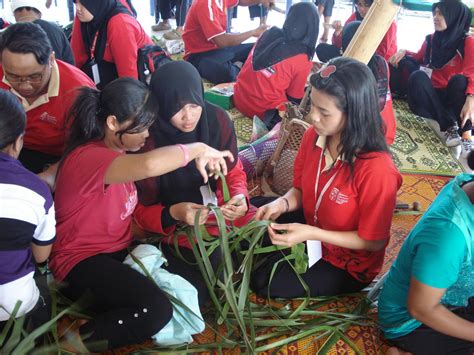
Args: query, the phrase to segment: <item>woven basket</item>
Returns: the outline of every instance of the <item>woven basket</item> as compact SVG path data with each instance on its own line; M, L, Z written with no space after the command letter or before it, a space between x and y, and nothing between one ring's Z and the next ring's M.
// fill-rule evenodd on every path
M309 111L310 103L309 97L311 89L307 89L303 98L299 106L291 104L287 104L285 115L283 119L277 146L264 171L264 178L271 191L266 191L266 194L275 193L279 195L283 195L293 186L293 168L295 159L301 144L302 138L306 130L311 125L304 120Z
M261 176L262 173L266 165L276 148L278 141L281 123L279 123L269 132L249 145L244 149L239 151L238 156L242 163L248 179Z
M302 138L306 130L310 125L306 122L298 118L294 118L282 126L278 143L276 148L265 170L265 174L264 175L271 190L279 195L283 195L293 186L293 168L295 159L301 144Z

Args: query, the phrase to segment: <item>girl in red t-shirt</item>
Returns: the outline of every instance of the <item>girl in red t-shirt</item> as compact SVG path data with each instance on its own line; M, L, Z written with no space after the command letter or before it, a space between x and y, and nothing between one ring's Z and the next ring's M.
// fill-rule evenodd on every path
M224 157L233 159L230 151L220 152L203 143L181 144L159 148L142 154L124 154L128 151L137 151L144 146L149 127L153 123L157 109L146 85L131 78L122 78L111 83L101 92L91 88L82 88L71 111L74 118L68 143L57 175L55 196L57 227L57 237L51 256L50 266L56 279L69 285L66 291L70 297L77 298L87 293L92 296L92 305L96 312L94 317L74 330L78 340L107 346L87 350L97 351L141 342L155 334L167 324L172 314L172 306L165 294L150 280L122 263L132 242L131 221L138 200L134 181L164 174L183 166L194 160L198 170L207 182L206 162L210 171L227 169Z
M134 8L125 0L74 0L76 7L76 15L71 37L71 44L76 66L85 72L95 83L100 90L107 84L118 77L130 77L138 79L138 70L137 65L139 49L153 44L152 40L145 32L135 17Z
M305 86L312 67L312 60L318 35L319 19L316 6L310 2L296 3L291 7L282 29L273 27L263 33L253 48L237 78L234 88L233 100L237 109L248 117L256 116L263 120L270 130L280 119L278 111L284 111L285 103L289 101L297 103L303 98Z
M360 291L371 282L380 271L383 261L385 248L389 241L391 221L401 177L392 161L384 138L374 79L370 69L361 63L349 58L336 58L311 77L312 90L310 119L313 126L306 131L295 161L293 187L285 195L262 207L257 211L256 218L274 220L282 216L277 222L285 220L286 224L272 223L268 229L269 237L273 245L290 247L299 243L306 243L306 249L310 257L310 265L306 272L300 275L309 288L310 296L331 295ZM262 296L290 298L305 296L305 291L292 265L286 262L276 263L282 256L280 250L267 258L263 265L253 273L252 288ZM300 210L305 214L299 218L283 214ZM322 242L322 258L318 260L316 256L318 248L317 242ZM270 275L275 271L271 280Z
M436 120L441 130L445 135L445 146L452 147L461 144L461 156L465 159L474 148L472 120L474 116L474 37L468 35L472 17L470 9L459 0L449 0L433 4L432 8L435 33L427 36L420 50L416 53L400 50L389 61L392 65L391 86L393 91L403 96L408 95L407 99L411 111L420 116Z

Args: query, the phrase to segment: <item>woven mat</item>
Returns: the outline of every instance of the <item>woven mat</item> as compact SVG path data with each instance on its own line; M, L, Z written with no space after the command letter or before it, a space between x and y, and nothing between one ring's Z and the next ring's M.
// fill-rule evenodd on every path
M397 130L394 143L391 148L393 156L393 160L401 172L439 175L454 176L463 171L462 166L456 158L452 155L450 150L446 147L430 125L424 118L415 115L410 111L406 102L399 100L394 100L394 106L397 123Z
M237 138L237 144L239 148L251 142L252 133L253 129L253 121L249 118L240 113L235 107L227 111L231 120L233 121Z
M398 193L397 198L399 202L411 204L414 202L419 202L423 212L427 209L443 187L452 178L444 176L439 176L412 174L403 174L403 183ZM383 267L380 276L386 273L397 256L402 244L410 231L414 226L421 216L419 215L397 215L395 214L392 221L391 234L391 239L387 248Z

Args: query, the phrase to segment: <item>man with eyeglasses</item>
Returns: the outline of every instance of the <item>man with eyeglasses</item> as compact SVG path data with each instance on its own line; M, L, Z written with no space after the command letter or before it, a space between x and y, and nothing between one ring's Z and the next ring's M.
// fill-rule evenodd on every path
M2 34L0 38L0 56L2 65L0 69L0 89L10 90L21 102L27 114L27 124L24 139L24 148L19 158L25 167L35 173L42 172L47 165L57 162L60 158L64 149L66 130L66 119L75 97L77 88L83 86L94 87L93 82L80 70L68 64L56 59L49 40L46 34L38 25L31 23L17 23L8 27Z

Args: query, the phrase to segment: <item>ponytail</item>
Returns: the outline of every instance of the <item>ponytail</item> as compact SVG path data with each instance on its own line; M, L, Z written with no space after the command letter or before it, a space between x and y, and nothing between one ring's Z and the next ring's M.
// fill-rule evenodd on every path
M68 140L64 154L63 159L78 147L91 141L104 139L105 133L105 128L104 126L106 118L102 118L103 112L101 108L101 92L95 88L81 87L78 95L70 110L67 120L68 124L70 123L70 130Z
M136 133L148 129L154 121L156 113L158 109L156 104L146 85L132 78L121 78L111 82L101 91L93 88L83 87L79 89L79 93L71 108L67 121L71 122L70 129L63 160L74 150L80 146L93 141L102 140L105 136L105 127L107 118L112 115L116 117L117 121L121 124L130 120L130 125L122 131L117 133L121 136L126 133Z

